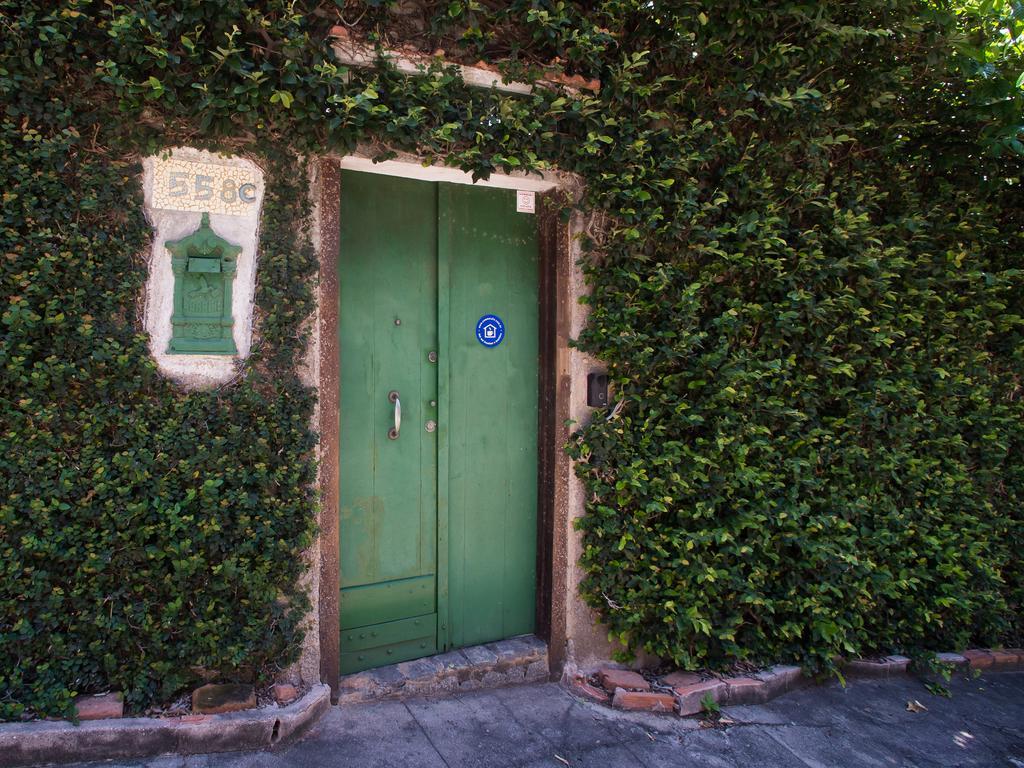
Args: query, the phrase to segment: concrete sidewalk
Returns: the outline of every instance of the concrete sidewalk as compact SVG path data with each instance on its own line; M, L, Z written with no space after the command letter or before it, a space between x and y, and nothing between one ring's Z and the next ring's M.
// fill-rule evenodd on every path
M836 684L796 691L765 705L724 708L724 715L735 722L726 728L702 728L696 719L621 713L577 699L556 684L529 685L466 694L438 700L415 699L332 708L303 739L270 752L156 758L141 762L91 765L144 765L153 768L292 768L358 767L443 768L546 766L553 768L599 767L740 766L747 768L826 766L1000 766L1024 768L1024 673L1000 673L969 681L961 676L952 683L953 699L931 696L921 683L909 678L851 682L845 690ZM911 713L905 707L912 698L927 706L927 712Z

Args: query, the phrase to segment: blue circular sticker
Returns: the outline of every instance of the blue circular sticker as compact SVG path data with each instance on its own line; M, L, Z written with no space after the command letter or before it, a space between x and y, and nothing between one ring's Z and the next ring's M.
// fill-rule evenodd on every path
M491 314L486 314L481 317L476 326L476 336L479 342L486 347L491 348L498 346L503 341L505 334L505 327L503 322L498 316Z

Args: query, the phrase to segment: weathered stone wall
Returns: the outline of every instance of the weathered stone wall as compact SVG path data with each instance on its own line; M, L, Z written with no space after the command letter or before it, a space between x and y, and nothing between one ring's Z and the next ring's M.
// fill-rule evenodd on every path
M567 575L565 628L566 642L565 665L567 674L580 669L589 669L610 658L614 647L607 637L607 630L599 624L596 613L579 598L578 586L584 575L578 563L582 548L581 537L573 522L585 513L585 499L583 485L574 473L569 473L568 508L555 518L564 521L567 546L565 562L555 563L555 567L565 569ZM579 235L589 232L600 224L591 217L576 213L570 223L570 261L572 265L569 282L570 304L570 337L576 339L586 322L589 308L580 300L589 292L579 264L582 257ZM589 422L593 411L587 404L587 374L602 367L593 358L575 347L568 350L571 383L569 409L574 429Z

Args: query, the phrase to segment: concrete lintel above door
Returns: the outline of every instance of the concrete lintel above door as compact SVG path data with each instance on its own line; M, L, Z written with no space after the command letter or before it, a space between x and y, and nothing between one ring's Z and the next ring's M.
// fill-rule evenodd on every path
M471 174L455 168L436 165L425 165L414 157L401 155L397 158L375 163L371 156L348 155L340 159L341 170L351 170L435 182L443 182L539 192L543 192L576 185L576 180L567 174L553 171L548 172L547 178L539 178L535 175L493 173L486 179L474 181Z

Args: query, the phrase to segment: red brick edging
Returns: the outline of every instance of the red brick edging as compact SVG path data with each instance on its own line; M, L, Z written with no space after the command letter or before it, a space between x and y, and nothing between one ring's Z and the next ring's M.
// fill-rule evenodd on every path
M276 746L304 731L330 707L330 688L320 683L292 704L216 714L203 714L172 718L118 717L84 720L78 725L62 720L0 724L0 767L11 768L44 764L116 759L131 760L172 753L185 755L230 751L265 749ZM113 705L108 699L103 705Z
M596 676L601 687L595 686L583 676L576 677L572 685L573 689L588 698L624 710L669 713L674 712L680 716L700 714L707 698L719 705L761 704L771 700L789 691L812 684L813 680L803 674L799 666L777 665L746 676L726 678L703 676L694 672L676 671L659 679L656 691L652 689L651 683L636 671L604 667ZM968 669L988 671L1024 671L1024 649L1007 649L999 650L972 649L959 653L939 653L936 660L955 669ZM874 660L862 659L847 660L842 667L843 676L851 678L883 678L908 674L911 659L905 656L893 655Z

